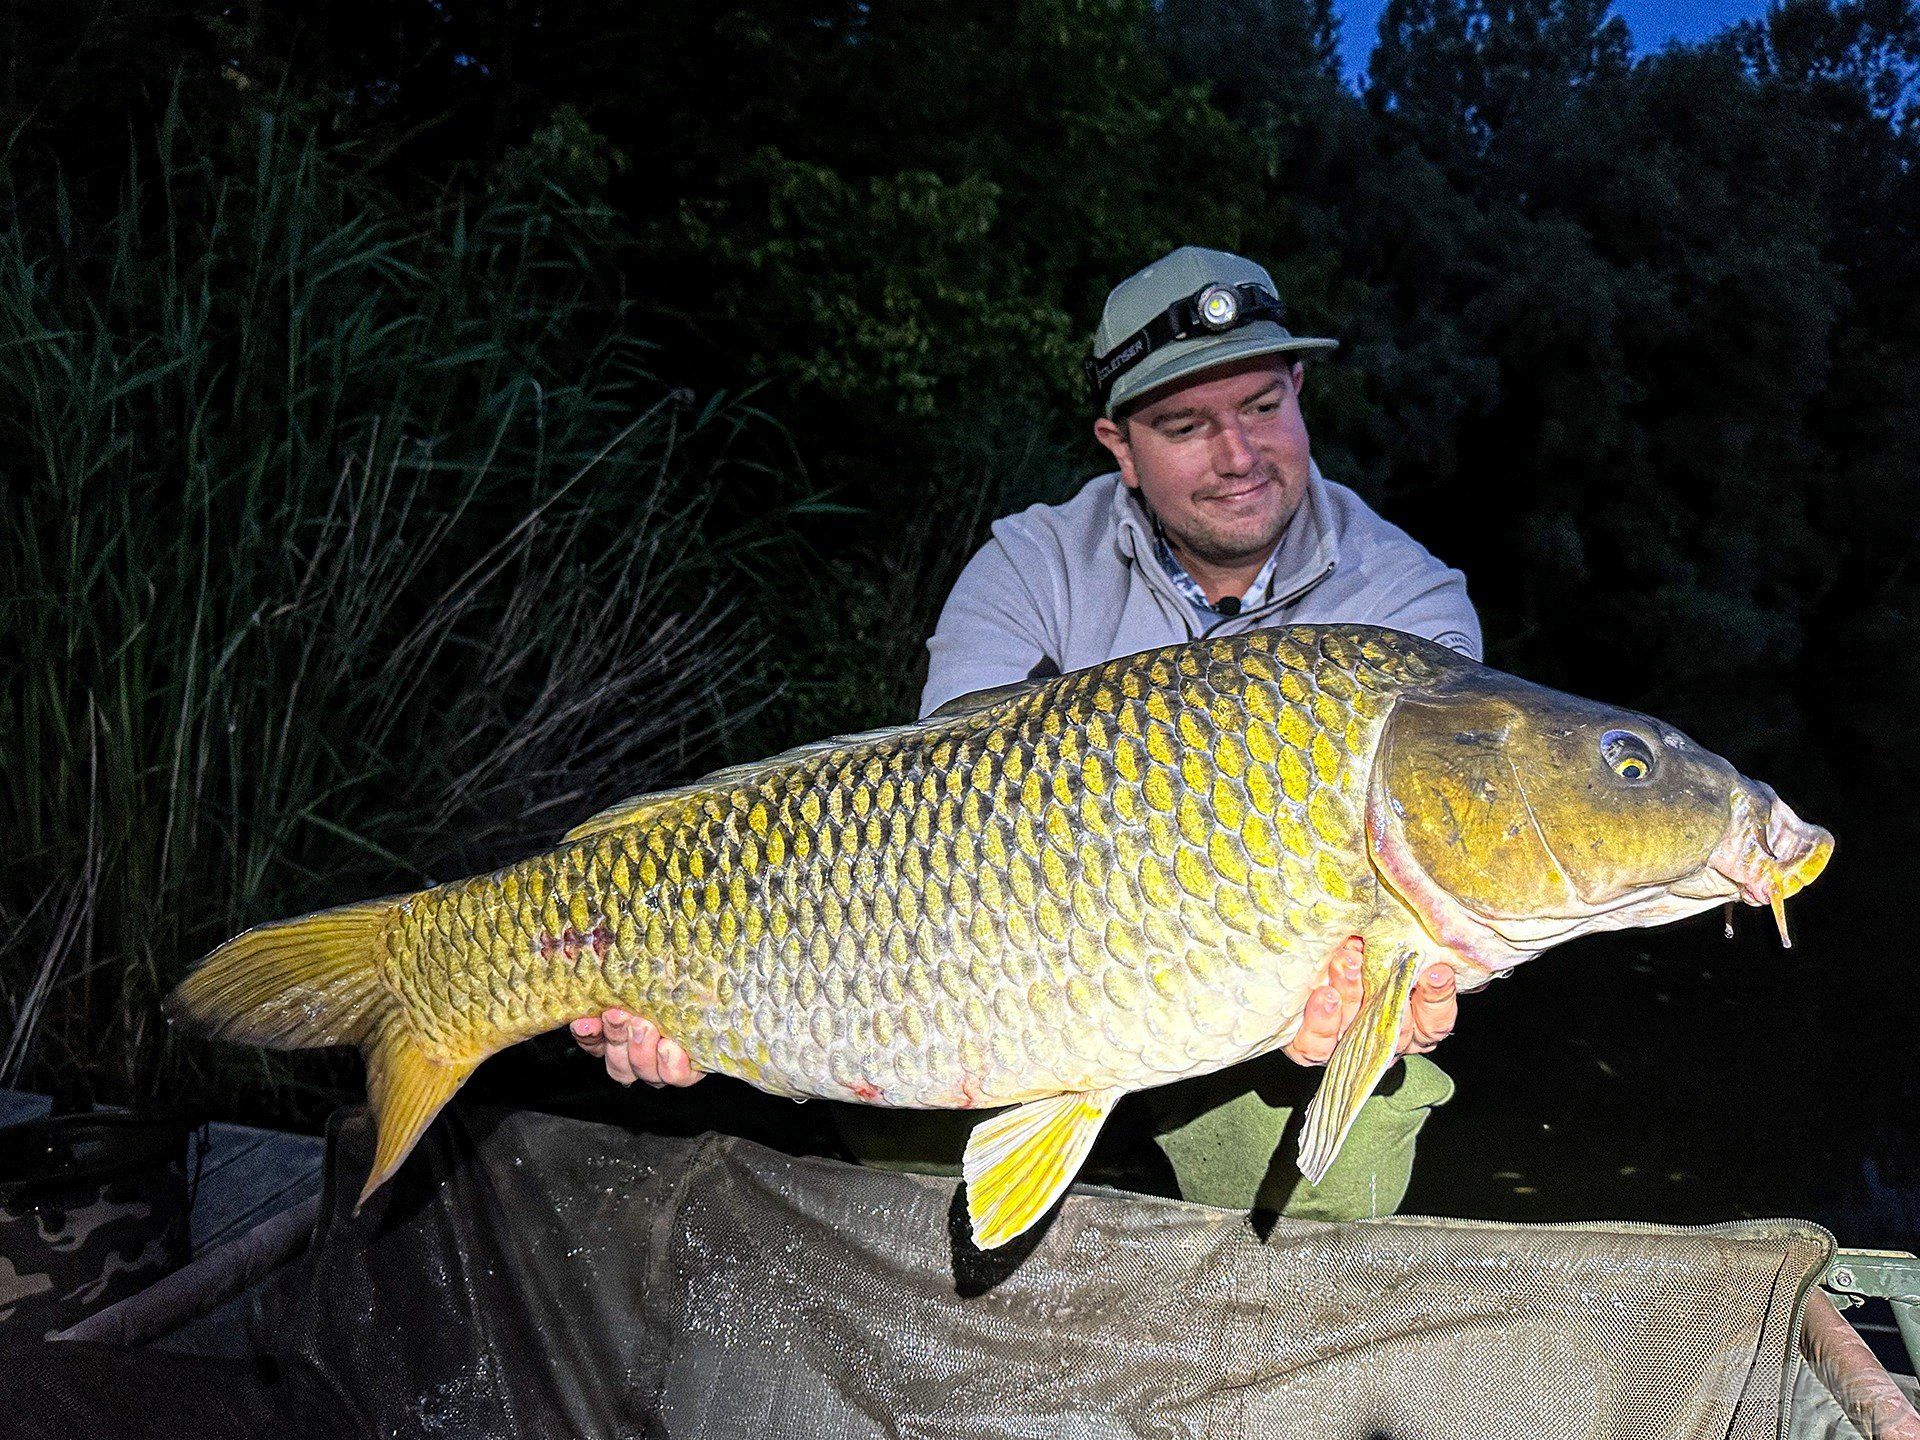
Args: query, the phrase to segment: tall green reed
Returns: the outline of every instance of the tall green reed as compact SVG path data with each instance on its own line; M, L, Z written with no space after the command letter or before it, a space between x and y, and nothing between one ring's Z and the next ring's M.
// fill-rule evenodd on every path
M161 1021L158 1000L194 958L246 923L444 879L547 842L594 806L673 777L747 707L757 665L744 617L723 603L731 556L778 545L771 533L715 535L720 488L775 490L780 477L753 459L763 422L740 404L698 403L654 379L619 292L620 232L604 208L570 197L529 151L483 203L404 214L344 156L272 117L207 152L178 113L131 160L117 207L92 222L75 216L56 177L0 175L15 200L0 251L0 693L0 1085L35 1085L100 1100L226 1103L244 1089L253 1114L286 1112L331 1070L176 1040Z

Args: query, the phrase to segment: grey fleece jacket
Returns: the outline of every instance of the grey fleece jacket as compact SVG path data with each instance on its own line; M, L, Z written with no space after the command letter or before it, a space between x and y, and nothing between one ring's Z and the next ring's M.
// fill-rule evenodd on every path
M920 705L923 715L964 694L1042 674L1078 670L1122 656L1192 639L1293 623L1359 622L1391 627L1439 641L1477 660L1482 654L1481 631L1461 573L1444 565L1403 531L1377 515L1349 488L1326 480L1315 466L1302 504L1282 536L1266 602L1206 627L1156 558L1149 521L1116 471L1090 480L1073 498L1057 506L1038 505L994 523L991 540L970 560L953 588L928 646L931 665Z

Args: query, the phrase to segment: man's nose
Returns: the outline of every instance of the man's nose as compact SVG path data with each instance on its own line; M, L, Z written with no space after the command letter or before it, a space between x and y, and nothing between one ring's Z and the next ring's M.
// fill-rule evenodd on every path
M1240 476L1251 472L1256 462L1255 453L1242 428L1236 421L1222 426L1215 438L1213 460L1215 471L1224 476Z

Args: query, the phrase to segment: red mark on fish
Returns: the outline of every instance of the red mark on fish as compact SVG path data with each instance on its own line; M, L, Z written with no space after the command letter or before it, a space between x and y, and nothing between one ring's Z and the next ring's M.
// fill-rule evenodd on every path
M584 950L598 959L604 959L613 949L615 936L605 918L595 917L592 927L584 933L570 925L564 928L558 936L543 928L535 937L535 947L540 958L549 961L562 956L569 961L576 961Z

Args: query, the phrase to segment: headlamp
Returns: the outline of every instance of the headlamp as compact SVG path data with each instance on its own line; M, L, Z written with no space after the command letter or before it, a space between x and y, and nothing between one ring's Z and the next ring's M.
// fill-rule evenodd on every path
M1195 306L1199 322L1211 330L1221 331L1233 328L1239 316L1240 302L1234 291L1223 285L1212 285L1201 291L1195 299Z
M1263 319L1284 324L1284 310L1278 298L1264 286L1254 282L1231 285L1214 283L1176 302L1102 356L1083 359L1084 370L1097 405L1103 408L1116 380L1155 351L1179 341L1223 333Z

